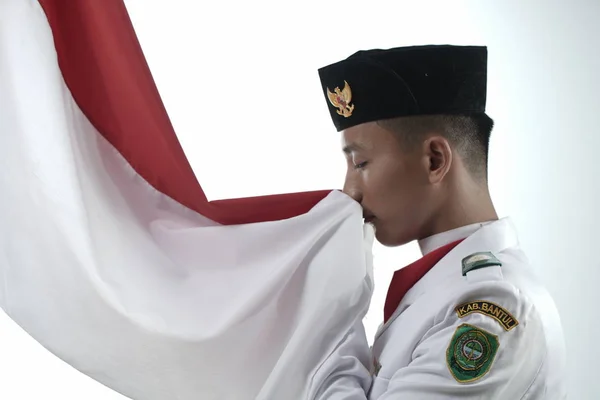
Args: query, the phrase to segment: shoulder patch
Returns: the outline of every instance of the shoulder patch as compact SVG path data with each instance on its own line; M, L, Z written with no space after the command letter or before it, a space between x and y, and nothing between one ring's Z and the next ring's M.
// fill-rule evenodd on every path
M447 348L446 356L448 369L457 382L462 383L467 383L477 381L486 375L489 371L497 353L499 346L498 337L484 330L468 324L462 324L456 330Z
M509 312L504 308L492 302L481 300L477 300L464 303L457 306L455 310L459 318L462 318L473 313L478 313L489 316L499 322L502 327L507 331L509 331L516 327L519 323L517 319Z
M503 264L490 252L479 252L470 255L466 257L462 260L462 275L465 276L468 272L482 268L490 266L500 266Z

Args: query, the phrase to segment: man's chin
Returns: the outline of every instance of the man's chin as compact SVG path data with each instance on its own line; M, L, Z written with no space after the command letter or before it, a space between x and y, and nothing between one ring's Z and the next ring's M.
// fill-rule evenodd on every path
M396 247L404 245L410 242L411 240L406 239L397 234L391 234L390 232L386 232L385 229L380 228L379 230L375 226L375 239L382 245L386 247Z

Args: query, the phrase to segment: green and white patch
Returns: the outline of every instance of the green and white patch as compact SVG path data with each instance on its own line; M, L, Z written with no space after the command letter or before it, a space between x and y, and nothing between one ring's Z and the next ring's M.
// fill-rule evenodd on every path
M455 379L461 383L468 383L480 379L488 373L497 353L499 346L498 337L484 330L468 324L462 324L456 330L448 346L446 355L448 368Z
M468 272L482 268L493 266L500 266L503 264L490 252L479 252L470 255L466 257L462 260L462 275L465 276Z

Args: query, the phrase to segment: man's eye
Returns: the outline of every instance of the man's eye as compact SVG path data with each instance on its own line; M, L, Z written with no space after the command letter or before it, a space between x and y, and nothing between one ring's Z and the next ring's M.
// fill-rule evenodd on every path
M354 165L355 170L356 169L360 169L364 168L367 164L369 162L365 161Z

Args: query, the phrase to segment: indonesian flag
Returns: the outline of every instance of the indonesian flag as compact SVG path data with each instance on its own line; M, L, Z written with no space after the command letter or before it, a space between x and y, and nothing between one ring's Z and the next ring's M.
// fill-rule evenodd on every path
M353 327L361 324L372 294L371 257L372 231L364 237L360 206L339 191L310 192L208 202L184 155L159 96L122 0L83 1L47 0L1 0L0 13L0 305L6 313L43 346L75 368L116 391L134 399L311 399L328 378L316 372L335 351Z

